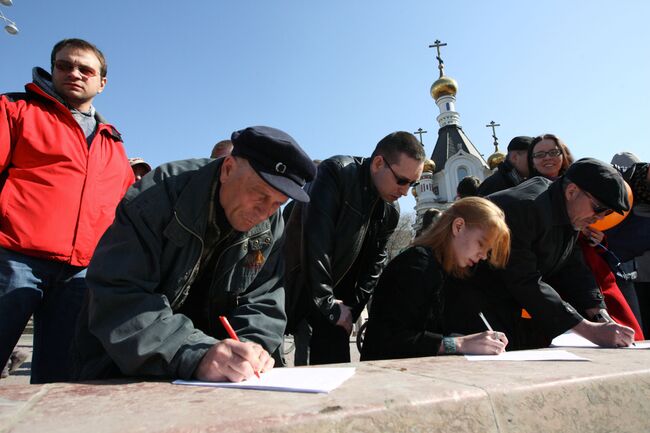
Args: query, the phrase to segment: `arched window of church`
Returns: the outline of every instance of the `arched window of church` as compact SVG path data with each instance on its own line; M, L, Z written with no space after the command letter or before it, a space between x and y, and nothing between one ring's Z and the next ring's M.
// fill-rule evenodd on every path
M466 177L468 176L468 171L466 167L462 166L457 169L458 181L460 181Z

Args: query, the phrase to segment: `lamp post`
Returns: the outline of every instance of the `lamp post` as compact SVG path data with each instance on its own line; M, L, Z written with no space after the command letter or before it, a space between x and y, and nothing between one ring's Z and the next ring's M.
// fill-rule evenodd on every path
M4 21L5 25L4 27L5 31L11 35L16 35L19 31L16 23L7 18L0 10L0 19ZM14 1L10 0L0 0L0 4L7 6L12 6Z

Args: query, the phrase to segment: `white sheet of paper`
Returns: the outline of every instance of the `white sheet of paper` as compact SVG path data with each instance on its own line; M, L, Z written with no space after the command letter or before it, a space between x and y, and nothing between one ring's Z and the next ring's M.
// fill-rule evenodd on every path
M470 361L589 361L589 359L578 356L570 352L563 350L524 350L518 351L505 352L498 355L465 355L465 358Z
M172 384L232 388L295 392L314 393L327 393L338 387L355 373L355 368L350 367L334 368L308 367L304 368L275 368L261 374L261 378L253 377L245 381L237 383L229 382L209 382L176 380Z
M634 346L623 347L622 349L650 349L650 341L637 341Z
M601 347L579 335L571 331L568 331L556 337L552 341L550 347L578 347L601 348ZM619 349L650 349L650 342L648 341L636 342L634 346L622 347Z
M599 346L583 337L571 331L568 331L556 337L552 341L550 347L587 347L598 348Z

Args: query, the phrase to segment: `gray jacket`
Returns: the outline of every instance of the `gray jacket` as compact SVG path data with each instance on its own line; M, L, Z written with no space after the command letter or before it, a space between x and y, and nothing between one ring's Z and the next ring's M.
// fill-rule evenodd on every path
M204 247L204 235L208 222L209 200L217 200L212 191L213 181L219 176L222 159L178 161L161 166L131 187L117 209L115 221L100 241L87 272L88 295L77 328L74 366L76 379L83 380L121 376L153 376L190 379L205 352L219 340L194 327L190 318L177 312L187 297L197 276ZM219 244L219 258L206 302L213 300L212 296L231 291L235 304L229 318L240 339L260 343L268 352L273 352L280 344L286 321L284 310L283 263L281 256L283 221L279 212L246 233L239 233L226 244ZM249 254L259 257L260 250L265 261L261 267L250 266Z

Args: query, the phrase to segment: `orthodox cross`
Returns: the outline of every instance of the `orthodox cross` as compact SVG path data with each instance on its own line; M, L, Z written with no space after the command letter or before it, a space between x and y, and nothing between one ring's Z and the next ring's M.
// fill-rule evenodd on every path
M491 127L492 129L492 136L494 140L495 151L499 150L498 149L498 139L496 135L495 128L502 125L496 123L492 120L488 125L484 125L487 127Z
M418 134L419 136L419 140L421 145L423 145L423 142L422 135L428 132L428 131L421 129L423 128L418 128L418 130L412 133L414 134Z
M446 43L441 43L441 41L437 40L435 40L433 45L429 45L429 48L433 48L435 47L437 51L437 54L436 59L437 59L439 63L438 68L440 72L440 77L444 76L443 75L444 63L441 57L440 51L440 47L444 46L448 46L447 45Z

